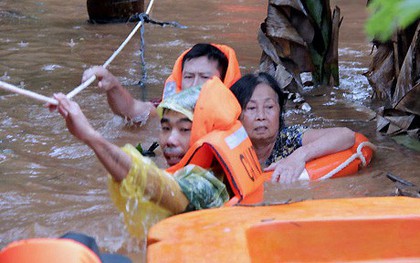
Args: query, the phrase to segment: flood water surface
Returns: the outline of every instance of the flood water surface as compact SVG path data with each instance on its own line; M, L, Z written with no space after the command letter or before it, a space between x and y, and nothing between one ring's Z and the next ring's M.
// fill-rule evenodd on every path
M15 240L32 237L57 237L68 231L79 231L95 237L103 250L128 254L138 262L144 259L146 243L129 238L119 214L108 196L106 173L90 149L69 134L61 117L55 112L51 113L39 102L0 90L0 248ZM386 177L388 172L420 185L419 170L420 155L397 144L392 140L375 132L375 114L370 103L371 88L363 75L369 64L371 47L361 28L365 18L364 1L331 1L340 7L344 19L340 33L340 86L327 91L325 96L306 98L311 110L306 112L290 103L287 112L287 124L301 123L316 128L322 127L345 126L365 134L378 148L371 165L355 176L311 183L301 182L289 186L267 183L266 202L280 202L310 199L394 195L397 185ZM3 0L0 4L0 80L49 96L57 92L67 93L79 84L83 70L93 65L103 64L119 46L133 28L133 24L96 25L87 23L86 2L71 0L20 1ZM147 80L145 92L137 86L142 74L140 59L140 40L138 34L108 67L137 98L155 98L160 96L163 82L169 74L175 60L182 51L198 42L212 42L230 45L236 50L242 73L249 73L257 69L261 52L256 39L258 27L266 16L267 2L246 0L231 1L213 0L204 2L192 0L180 1L156 0L151 17L155 20L176 21L188 27L186 29L145 25L145 58L147 66ZM108 139L118 145L126 143L149 145L154 141L158 125L152 121L138 130L127 129L120 118L114 116L107 105L106 96L93 85L74 97L93 125ZM164 161L158 157L157 163L163 165Z

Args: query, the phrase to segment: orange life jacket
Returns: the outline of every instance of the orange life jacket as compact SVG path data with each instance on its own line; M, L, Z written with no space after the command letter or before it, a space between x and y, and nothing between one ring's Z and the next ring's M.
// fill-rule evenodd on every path
M23 263L32 262L37 263L54 262L77 263L101 263L100 258L91 250L86 246L76 241L68 239L48 238L35 238L31 239L27 239L13 242L0 251L0 262L5 263Z
M243 203L257 203L263 201L263 189L264 177L258 159L251 142L244 128L238 118L241 112L241 108L235 97L223 84L217 77L215 77L204 84L201 91L195 108L191 133L190 146L188 151L178 164L167 169L171 174L189 164L194 164L206 169L210 168L214 160L218 162L222 168L235 196L229 201L227 205L232 205L238 202ZM222 99L224 102L222 107L220 103Z
M239 65L237 60L235 51L228 46L219 44L210 44L222 51L226 56L228 60L228 65L225 77L223 82L226 87L230 88L241 76ZM191 49L188 49L181 54L176 61L174 65L172 73L167 79L165 83L162 98L164 98L180 91L181 91L182 73L182 61L185 55Z

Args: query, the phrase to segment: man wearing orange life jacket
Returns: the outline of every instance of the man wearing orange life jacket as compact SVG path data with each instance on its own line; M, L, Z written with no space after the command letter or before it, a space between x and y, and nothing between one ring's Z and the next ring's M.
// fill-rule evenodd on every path
M223 82L226 87L230 88L241 76L238 63L235 52L233 49L225 45L215 44L196 44L195 46L185 51L179 56L174 65L172 73L166 80L162 97L163 99L175 93L180 92L183 88L187 88L199 85L203 83L213 76L218 76ZM209 68L207 71L200 69L200 58L205 63L212 60L216 61L217 59L219 65L217 66L220 76L217 75L217 73L211 74ZM219 55L219 50L224 54L225 58Z
M180 91L203 83L212 77L216 76L223 80L224 84L229 88L241 76L237 59L234 50L226 45L214 44L198 44L182 53L175 63L172 73L165 83L162 99ZM116 77L111 74L108 70L100 66L95 66L85 71L83 78L83 82L95 74L98 80L98 87L106 91L108 102L113 112L127 120L129 124L135 124L140 125L146 122L149 116L156 115L155 105L151 102L145 102L140 100L134 99L128 91L123 87Z
M112 177L110 188L115 203L125 214L127 223L131 233L138 233L138 229L129 224L161 219L170 215L192 210L222 206L231 198L230 203L254 203L262 201L264 179L255 153L250 140L238 119L240 112L240 106L233 94L215 77L201 86L190 88L165 99L158 108L161 119L160 143L168 164L172 165L167 171L161 170L149 159L144 157L130 144L120 148L107 141L92 128L76 103L68 100L63 94L55 96L59 103L58 110L65 119L70 132L93 149L95 153ZM159 214L151 219L144 215ZM228 103L222 105L219 103L222 99ZM157 221L145 223L150 225Z
M244 128L238 118L241 112L240 106L233 94L222 84L218 78L214 78L203 85L196 103L192 125L189 150L178 163L167 169L168 172L175 173L189 164L193 164L206 169L222 168L225 177L234 197L231 201L231 204L239 202L244 203L254 203L262 201L262 183L264 179L262 175L262 171L252 144ZM171 109L171 99L176 104L178 100L183 100L182 96L172 96L170 99L164 100L158 108L158 113L162 116L164 109ZM221 98L225 102L221 107L220 105ZM189 192L183 189L184 193Z

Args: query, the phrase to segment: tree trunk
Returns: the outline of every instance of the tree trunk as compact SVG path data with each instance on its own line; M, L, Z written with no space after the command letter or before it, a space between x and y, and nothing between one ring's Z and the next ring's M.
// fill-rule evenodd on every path
M87 8L89 16L89 22L94 23L112 23L127 22L130 17L135 14L144 12L144 0L87 0Z

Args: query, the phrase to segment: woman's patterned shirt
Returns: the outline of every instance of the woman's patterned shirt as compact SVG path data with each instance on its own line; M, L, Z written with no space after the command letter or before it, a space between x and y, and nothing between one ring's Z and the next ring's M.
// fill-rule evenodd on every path
M302 125L294 125L292 126L286 127L281 130L278 135L272 152L268 159L266 160L265 165L268 166L272 163L277 161L288 156L294 152L298 148L302 146L302 139L303 133L309 128Z

